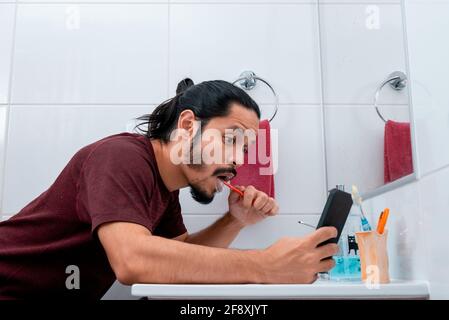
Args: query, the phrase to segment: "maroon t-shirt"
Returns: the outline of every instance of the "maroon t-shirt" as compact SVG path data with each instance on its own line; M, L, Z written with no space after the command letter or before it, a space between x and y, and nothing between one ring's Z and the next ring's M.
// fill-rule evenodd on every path
M71 298L100 299L116 279L103 248L96 234L97 228L104 223L116 221L130 222L145 226L155 235L171 238L178 236L186 232L182 217L177 191L169 193L160 176L151 143L145 136L135 134L123 133L105 138L83 148L75 154L50 188L30 203L16 215L0 224L0 298ZM79 271L79 289L72 289L76 282L73 276L78 273L70 266L76 266ZM66 279L71 289L66 287Z

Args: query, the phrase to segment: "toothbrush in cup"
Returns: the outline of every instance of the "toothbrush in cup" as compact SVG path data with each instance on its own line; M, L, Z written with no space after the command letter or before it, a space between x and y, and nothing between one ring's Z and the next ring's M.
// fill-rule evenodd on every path
M358 188L354 185L352 185L352 198L355 204L359 207L361 215L361 226L363 231L370 231L372 230L370 225L364 213L362 206L362 198L359 193L358 190Z

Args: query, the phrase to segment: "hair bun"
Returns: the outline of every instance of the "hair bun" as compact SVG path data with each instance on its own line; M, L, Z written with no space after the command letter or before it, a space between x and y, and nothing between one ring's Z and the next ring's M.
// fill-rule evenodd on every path
M190 87L194 85L194 84L193 80L189 78L186 78L182 80L178 83L176 90L176 93L177 95L184 92L185 91Z

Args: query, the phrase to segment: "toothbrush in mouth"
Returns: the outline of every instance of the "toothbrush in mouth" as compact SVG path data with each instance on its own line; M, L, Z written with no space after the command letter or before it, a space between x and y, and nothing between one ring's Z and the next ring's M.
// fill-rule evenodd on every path
M235 187L229 183L223 180L222 179L222 183L232 190L233 191L237 193L242 197L244 196L244 193L240 190Z

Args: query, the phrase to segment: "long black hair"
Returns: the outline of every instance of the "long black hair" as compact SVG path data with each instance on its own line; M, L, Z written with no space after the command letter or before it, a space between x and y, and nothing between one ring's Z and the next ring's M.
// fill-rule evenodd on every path
M201 126L206 125L209 120L214 117L219 117L228 115L232 103L237 103L245 107L254 111L260 119L260 109L256 102L242 89L228 82L220 80L206 81L195 85L191 79L186 78L177 84L176 96L159 105L151 114L147 114L137 118L140 122L136 127L141 133L145 134L148 138L161 140L163 142L169 142L171 132L175 129L179 115L183 111L188 109L192 111L197 119L201 121Z

